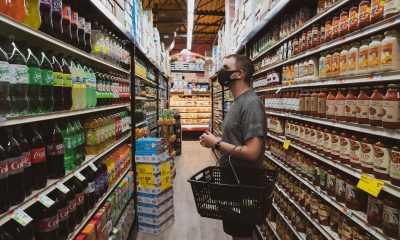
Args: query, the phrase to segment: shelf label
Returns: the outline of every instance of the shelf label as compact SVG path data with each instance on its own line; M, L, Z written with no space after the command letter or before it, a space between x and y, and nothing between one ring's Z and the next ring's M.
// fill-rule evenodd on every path
M289 146L290 146L291 142L290 140L284 140L283 144L283 148L287 150L288 150Z
M67 194L70 190L70 189L66 187L63 183L58 183L56 188L58 189L65 194Z
M20 224L25 227L28 224L33 220L29 215L22 210L20 209L16 210L15 210L11 218L13 219Z
M48 208L52 206L55 202L56 201L54 201L47 196L43 194L42 193L39 197L38 201L44 205L44 206Z
M383 186L384 186L384 182L378 179L376 179L364 173L365 174L361 174L361 177L357 185L358 188L370 194L375 197L377 197L379 194Z
M80 172L77 172L73 175L76 177L82 182L86 179Z
M138 164L137 167L137 172L140 173L154 174L153 167L153 165L149 164Z
M314 188L316 192L316 193L321 194L321 188L318 186L314 186Z
M342 209L345 214L350 217L352 217L352 211L348 208L344 206Z
M98 168L92 163L89 163L89 167L95 172L97 172Z
M162 179L161 186L162 190L164 190L168 188L172 185L171 172L170 168L170 163L167 163L163 165L161 169L161 181Z
M138 172L138 179L139 187L144 188L148 188L153 189L154 187L155 180L155 176L153 174L143 173Z

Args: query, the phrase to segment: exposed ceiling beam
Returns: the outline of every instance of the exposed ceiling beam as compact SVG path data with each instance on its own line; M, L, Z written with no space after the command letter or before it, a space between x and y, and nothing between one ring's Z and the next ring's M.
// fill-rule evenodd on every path
M213 16L225 16L225 12L223 11L217 11L199 10L195 10L194 13L194 15L198 15ZM164 12L168 13L173 12L181 12L185 9L181 8L177 9L161 9L163 8L155 9L153 7L152 11L155 13ZM179 7L181 7L180 5Z
M153 22L156 24L169 24L173 23L178 24L187 24L187 21L183 21L171 20L158 20Z
M193 35L196 34L205 34L210 35L214 35L218 32L213 32L197 31L193 31ZM179 32L176 33L181 36L186 34L186 32L179 31Z
M196 7L199 8L203 7L208 4L214 1L212 0L210 0L200 5L200 3L199 1L199 6Z

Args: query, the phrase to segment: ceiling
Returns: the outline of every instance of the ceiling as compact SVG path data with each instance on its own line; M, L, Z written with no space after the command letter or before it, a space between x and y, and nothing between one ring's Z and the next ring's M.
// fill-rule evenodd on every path
M157 27L160 33L161 40L168 48L175 39L175 50L180 50L184 44L186 47L187 23L187 0L142 0L143 9L152 9L155 27ZM225 14L225 0L195 0L195 5L193 31L192 49L196 49L196 45L202 45L206 44L211 46L220 27L224 20Z

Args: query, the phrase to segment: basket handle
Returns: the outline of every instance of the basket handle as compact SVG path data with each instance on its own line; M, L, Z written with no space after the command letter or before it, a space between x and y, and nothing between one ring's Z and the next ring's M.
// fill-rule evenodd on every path
M241 183L239 179L235 170L231 161L231 157L232 155L233 154L229 155L229 159L228 160L231 168L234 174L237 181L238 185L241 185Z
M224 155L229 154L228 161L231 168L233 172L235 177L238 184L239 185L241 185L241 183L239 179L235 170L231 161L231 156L235 153L237 152L235 151L241 151L239 150L241 149L237 150L237 146L236 146L229 152L227 152L220 155L217 161L217 165L219 163L223 156L226 156Z

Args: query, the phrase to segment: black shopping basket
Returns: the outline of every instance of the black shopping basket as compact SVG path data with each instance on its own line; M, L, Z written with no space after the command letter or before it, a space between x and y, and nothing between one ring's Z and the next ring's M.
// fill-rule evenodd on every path
M188 179L191 185L198 213L203 217L225 220L241 221L248 223L260 224L265 221L266 215L272 204L272 196L275 179L275 172L262 169L233 167L229 157L230 167L215 166L207 167Z

